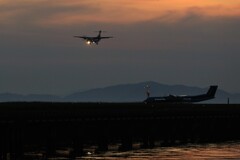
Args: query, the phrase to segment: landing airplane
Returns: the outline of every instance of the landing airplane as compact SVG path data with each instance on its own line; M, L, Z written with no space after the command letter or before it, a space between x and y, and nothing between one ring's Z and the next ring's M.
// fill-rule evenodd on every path
M192 96L185 96L187 95L181 96L171 95L163 97L149 97L143 102L148 103L160 103L164 102L173 103L191 103L203 101L215 98L215 94L217 90L218 86L210 86L210 87L207 93L205 94L198 95Z
M96 44L97 46L99 42L101 39L105 39L114 38L112 37L102 37L101 34L103 31L99 30L101 31L97 31L99 32L98 36L94 37L82 36L73 36L76 38L81 38L86 41L86 44L91 45L92 44Z

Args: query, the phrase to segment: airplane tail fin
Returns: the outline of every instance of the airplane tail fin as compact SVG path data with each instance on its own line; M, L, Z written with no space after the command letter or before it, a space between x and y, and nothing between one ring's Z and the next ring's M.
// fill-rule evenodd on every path
M98 37L101 37L102 30L99 30L101 31L97 31L99 32Z
M217 85L215 86L210 86L210 87L207 93L207 96L211 97L215 97L215 94L217 90L218 86Z

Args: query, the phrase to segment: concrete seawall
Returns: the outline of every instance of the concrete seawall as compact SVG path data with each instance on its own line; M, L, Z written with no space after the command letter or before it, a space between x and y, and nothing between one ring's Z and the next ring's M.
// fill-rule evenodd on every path
M24 156L24 152L32 150L44 150L46 157L54 156L57 147L69 147L73 149L69 157L81 156L85 145L94 145L98 146L98 151L106 151L109 144L120 143L119 150L127 150L131 149L134 142L138 142L142 143L142 147L153 147L157 142L162 146L187 143L219 142L240 139L240 129L239 125L240 119L240 105L212 104L168 104L164 103L160 104L128 103L53 103L33 102L31 103L18 102L14 103L0 103L0 125L1 129L0 138L1 142L0 151L1 155L0 159L6 159L10 156L13 159L20 159Z

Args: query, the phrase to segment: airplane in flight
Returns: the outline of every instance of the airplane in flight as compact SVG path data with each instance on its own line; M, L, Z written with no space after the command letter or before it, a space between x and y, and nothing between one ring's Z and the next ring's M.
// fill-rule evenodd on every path
M99 30L101 31L97 31L99 32L98 36L94 37L84 36L73 36L76 38L81 38L86 41L86 44L91 45L92 44L96 44L97 46L99 42L101 39L105 39L114 38L112 37L102 37L101 34L103 31Z
M215 94L217 90L218 86L214 85L215 86L210 86L210 87L207 93L205 94L197 95L193 96L181 95L172 95L161 97L149 97L145 100L143 101L146 103L160 103L164 102L173 103L191 103L203 101L208 100L215 98Z

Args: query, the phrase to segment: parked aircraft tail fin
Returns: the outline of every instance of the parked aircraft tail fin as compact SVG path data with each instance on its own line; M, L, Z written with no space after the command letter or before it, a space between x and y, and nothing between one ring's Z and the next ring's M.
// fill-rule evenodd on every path
M218 86L216 85L214 86L210 86L209 91L208 89L207 95L210 97L215 97L215 94L217 90Z

